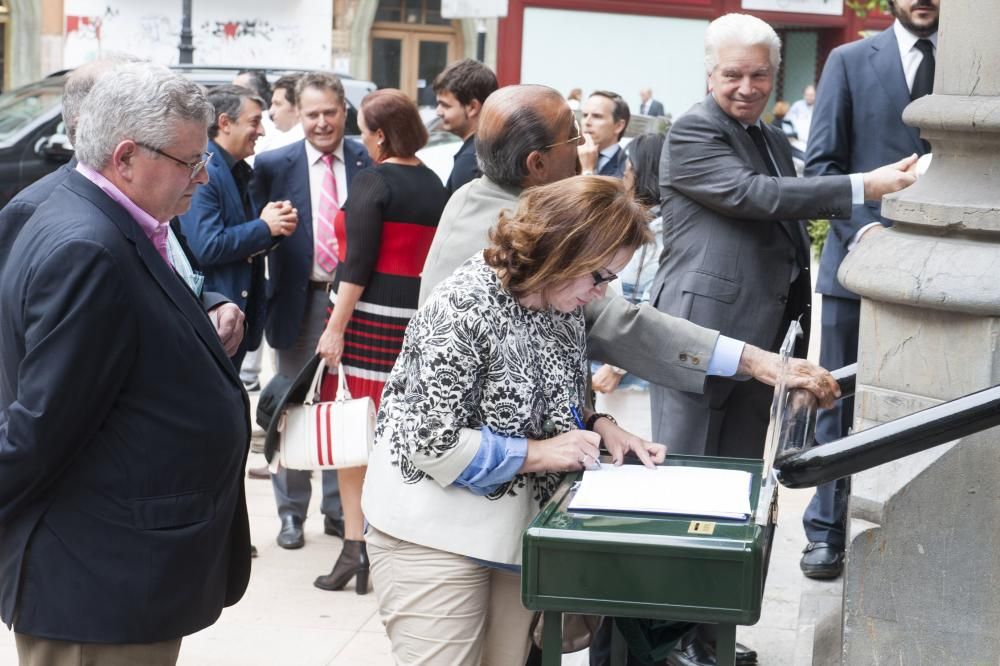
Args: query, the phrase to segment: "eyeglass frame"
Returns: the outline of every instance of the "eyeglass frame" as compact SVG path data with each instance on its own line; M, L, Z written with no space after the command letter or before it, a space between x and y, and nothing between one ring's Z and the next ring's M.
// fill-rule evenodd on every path
M186 162L150 145L135 140L136 145L142 148L167 158L183 166L187 167L190 171L190 180L193 181L204 168L214 155L214 153L208 151L204 151L201 156L203 159L193 162Z
M619 278L618 274L612 273L608 276L606 276L601 274L600 270L595 270L590 273L593 280L593 286L598 287L605 283L609 283Z
M581 146L584 142L584 136L578 121L574 116L573 121L573 125L577 135L566 140L554 143L541 148L542 151L546 151L552 148L567 144L574 143Z

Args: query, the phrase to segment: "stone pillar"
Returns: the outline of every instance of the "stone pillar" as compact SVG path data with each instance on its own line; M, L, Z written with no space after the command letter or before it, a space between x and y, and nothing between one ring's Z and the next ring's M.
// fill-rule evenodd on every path
M892 229L863 242L844 262L838 275L845 285L863 296L855 429L863 429L955 397L1000 383L1000 66L1000 43L994 32L1000 21L1000 3L942 2L934 93L908 106L903 120L921 128L922 136L932 143L934 157L929 171L914 186L883 201L883 215L894 222ZM843 663L858 666L882 663L914 665L997 664L1000 648L1000 434L996 428L857 475L854 479L851 502L852 522L844 591Z

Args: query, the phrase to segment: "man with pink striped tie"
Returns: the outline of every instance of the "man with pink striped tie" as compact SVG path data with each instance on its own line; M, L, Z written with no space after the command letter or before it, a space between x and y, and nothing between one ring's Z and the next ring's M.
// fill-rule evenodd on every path
M349 185L356 172L373 164L363 146L352 140L344 140L347 111L343 87L339 79L328 73L308 73L298 81L296 97L305 140L257 155L251 190L256 205L263 207L268 201L289 200L298 211L299 223L295 231L281 242L268 256L268 318L265 329L268 343L275 349L278 373L293 377L314 354L318 339L324 328L329 304L328 294L337 262L337 250L333 227L337 213L345 206ZM304 544L303 526L311 493L310 472L282 469L271 477L282 527L277 540L282 548L301 548ZM323 472L323 495L324 533L336 536L343 536L343 522L335 471Z

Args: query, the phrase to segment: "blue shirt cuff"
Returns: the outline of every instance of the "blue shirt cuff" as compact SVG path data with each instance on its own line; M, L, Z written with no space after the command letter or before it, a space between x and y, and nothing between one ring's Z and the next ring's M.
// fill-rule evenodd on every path
M706 370L707 375L730 377L736 375L745 344L743 341L733 339L723 335L719 335Z
M453 485L465 488L477 495L487 495L493 492L501 485L511 480L522 466L527 454L527 438L497 435L484 426L481 430L481 440L479 448L474 458L453 483Z

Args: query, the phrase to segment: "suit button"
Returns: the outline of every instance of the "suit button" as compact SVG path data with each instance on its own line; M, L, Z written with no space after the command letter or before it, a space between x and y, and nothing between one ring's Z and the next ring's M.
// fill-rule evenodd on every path
M686 361L687 359L687 354L685 353L680 353L678 358L679 358L680 361Z
M782 304L786 304L788 299L787 300L787 296L783 295L779 295L778 301Z
M695 365L699 365L700 361L699 357L693 357L692 359L692 363Z
M247 262L251 264L253 263L253 257L249 257L248 259L247 257Z
M241 295L243 298L247 298L248 296L248 292L247 290L243 290L241 293Z

